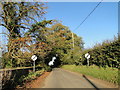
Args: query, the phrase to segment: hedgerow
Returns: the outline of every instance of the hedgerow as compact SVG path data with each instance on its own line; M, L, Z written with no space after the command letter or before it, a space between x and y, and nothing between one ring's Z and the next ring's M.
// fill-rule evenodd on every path
M82 63L83 65L87 65L87 61L84 55L88 52L91 56L89 62L90 60L90 65L94 65L92 64L102 67L106 67L106 66L110 67L114 67L118 68L118 67L120 63L119 64L120 60L120 41L119 39L115 39L112 41L105 41L101 44L98 44L93 47L94 48L88 49L83 51L81 55L82 59L81 57Z

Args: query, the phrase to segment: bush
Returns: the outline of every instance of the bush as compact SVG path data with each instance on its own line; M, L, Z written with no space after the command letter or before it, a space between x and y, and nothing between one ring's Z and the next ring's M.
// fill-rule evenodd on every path
M30 81L35 79L35 78L40 76L44 71L45 70L38 70L40 71L32 72L31 72L26 76L23 75L20 80L26 81Z
M86 55L84 54L88 52L91 56L90 59L90 65L94 65L94 64L100 67L106 67L106 66L110 67L114 67L118 68L120 60L119 62L119 58L120 46L120 41L119 40L115 40L113 41L108 41L101 43L103 44L98 44L92 48L90 49L84 50L82 53L82 63L83 65L87 65L86 59L84 55Z
M52 71L52 67L45 65L45 71L49 72Z

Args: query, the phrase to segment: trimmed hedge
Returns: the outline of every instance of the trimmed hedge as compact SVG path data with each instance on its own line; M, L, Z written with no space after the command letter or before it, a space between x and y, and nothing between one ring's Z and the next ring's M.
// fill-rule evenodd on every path
M84 54L88 52L91 56L90 59L90 65L93 65L94 64L101 67L101 66L104 67L108 66L109 67L114 67L118 68L118 67L120 63L120 40L116 39L113 41L106 41L101 44L98 44L94 47L90 49L84 50L81 55L82 59L81 60L83 65L86 65L87 63L87 61L84 55L86 55Z

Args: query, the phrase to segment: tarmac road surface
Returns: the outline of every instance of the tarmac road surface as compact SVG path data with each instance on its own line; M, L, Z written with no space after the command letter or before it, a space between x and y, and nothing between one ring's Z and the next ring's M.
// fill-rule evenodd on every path
M85 77L84 76L75 74L76 73L69 72L65 70L58 68L54 68L52 72L50 74L45 80L44 85L42 88L94 88L98 90L98 88L105 88L100 85L96 85L91 82Z

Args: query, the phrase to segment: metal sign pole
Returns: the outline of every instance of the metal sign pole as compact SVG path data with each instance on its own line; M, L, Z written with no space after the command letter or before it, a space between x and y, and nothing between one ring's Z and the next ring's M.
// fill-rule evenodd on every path
M34 55L30 58L34 61L33 64L33 72L35 72L35 60L37 60L37 57L38 56Z
M90 55L91 54L87 53L86 52L85 57L87 60L87 64L89 67L89 63Z
M89 59L87 59L87 63L89 67Z
M34 64L33 68L33 72L35 72L35 61L32 63Z

